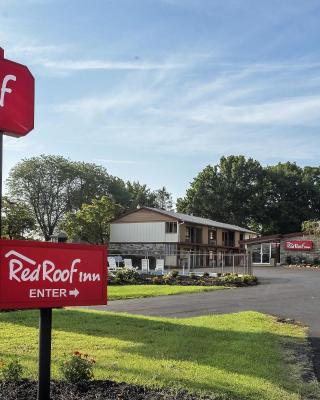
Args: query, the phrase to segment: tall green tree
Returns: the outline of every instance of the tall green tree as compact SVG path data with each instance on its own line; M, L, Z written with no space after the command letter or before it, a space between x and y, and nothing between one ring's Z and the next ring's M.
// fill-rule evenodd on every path
M128 181L127 184L127 189L130 196L129 205L128 209L133 210L137 208L139 206L144 206L155 207L155 202L156 196L154 192L144 184L141 184L137 181L132 182Z
M84 203L89 203L94 199L107 195L116 202L118 202L125 207L129 207L131 197L124 182L120 179L109 175L104 168L91 163L77 162L73 162L61 156L49 155L40 155L42 156L21 160L10 172L7 182L10 198L17 200L22 200L32 211L45 240L49 240L66 212L78 210Z
M268 166L265 170L266 175L264 191L265 199L264 211L265 215L263 226L263 233L282 233L297 232L301 230L301 224L303 221L315 218L319 215L319 207L320 187L316 169L304 168L299 167L296 163L287 162L285 163L279 163L274 166Z
M74 177L74 172L71 163L63 157L59 156L47 156L43 155L26 159L17 164L10 172L9 177L7 182L11 199L19 199L26 203L32 210L38 225L46 241L50 240L58 223L66 211L71 208L71 201Z
M155 207L165 210L169 210L168 211L172 210L173 206L173 204L172 195L167 191L166 187L163 187L159 189L155 191L154 190L155 199L154 203Z
M11 239L23 239L29 236L35 228L36 222L34 217L32 211L27 205L20 201L13 201L5 196L2 200L2 235Z
M75 212L70 212L65 215L64 219L60 225L63 230L65 230L70 238L76 241L85 241L92 244L101 244L105 243L109 240L110 230L110 221L120 214L121 207L106 196L103 196L99 199L94 199L91 204L83 204L79 210Z
M209 165L202 170L192 182L184 198L177 199L177 210L181 212L189 213L211 219L237 225L253 227L257 225L262 218L263 200L263 188L264 174L263 169L259 162L250 158L246 159L244 156L230 156L221 158L219 164L213 166Z

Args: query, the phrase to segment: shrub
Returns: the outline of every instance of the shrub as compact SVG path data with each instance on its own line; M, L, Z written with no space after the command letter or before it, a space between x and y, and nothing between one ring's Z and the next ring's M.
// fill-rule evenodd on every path
M190 272L190 278L196 280L197 280L198 277L197 276L193 271L191 274Z
M233 284L239 283L241 282L241 278L236 274L229 274L225 275L225 276L221 278L223 282Z
M70 383L75 384L84 388L94 376L93 371L93 367L96 361L92 358L89 358L89 356L78 351L76 351L65 359L60 365L60 371L65 380Z
M179 274L179 271L177 270L171 270L173 271L169 271L171 272L169 273L172 278L177 278Z
M204 278L209 278L209 276L210 276L208 272L204 272L202 276Z
M242 279L244 283L248 284L249 283L256 283L257 281L257 277L252 275L248 275L247 273L247 275L243 275Z
M138 279L140 278L139 274L136 269L132 268L124 267L125 268L118 269L115 274L115 278L114 281L118 283L122 282L131 283L135 283L140 280Z
M164 282L163 277L161 276L156 276L152 278L152 283L155 284L163 284Z
M172 284L174 281L170 272L164 275L163 276L163 282L168 285Z
M22 380L24 369L19 360L17 359L13 359L8 362L7 363L3 362L0 363L1 373L2 376L5 381L18 381Z

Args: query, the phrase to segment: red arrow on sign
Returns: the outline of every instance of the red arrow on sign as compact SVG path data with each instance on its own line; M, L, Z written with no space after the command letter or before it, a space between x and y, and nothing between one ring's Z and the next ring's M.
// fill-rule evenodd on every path
M34 127L34 90L35 85L34 78L28 68L24 65L8 60L4 58L4 52L2 48L0 48L0 132L8 135L20 137L29 133Z

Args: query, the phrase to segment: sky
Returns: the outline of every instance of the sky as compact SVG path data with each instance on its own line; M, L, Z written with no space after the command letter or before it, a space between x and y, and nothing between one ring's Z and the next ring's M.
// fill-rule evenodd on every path
M304 0L79 0L0 0L0 46L4 48L6 58L28 65L36 80L36 104L35 129L26 137L18 139L6 136L4 154L4 178L16 163L22 159L43 154L56 154L80 161L92 162L104 166L109 173L125 180L137 180L154 189L165 186L176 198L182 196L192 180L206 165L218 163L221 156L242 154L257 159L264 165L293 160L300 165L319 165L320 139L320 58L319 51L320 29L320 1Z

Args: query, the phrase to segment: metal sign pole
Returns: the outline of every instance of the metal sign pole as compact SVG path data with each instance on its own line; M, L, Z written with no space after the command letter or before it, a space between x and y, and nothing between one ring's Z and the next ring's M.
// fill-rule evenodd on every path
M37 400L50 400L50 380L51 358L51 345L52 323L52 308L44 308L40 310L39 333L39 371L38 394Z
M3 160L3 132L0 131L0 240L2 236L2 178Z

